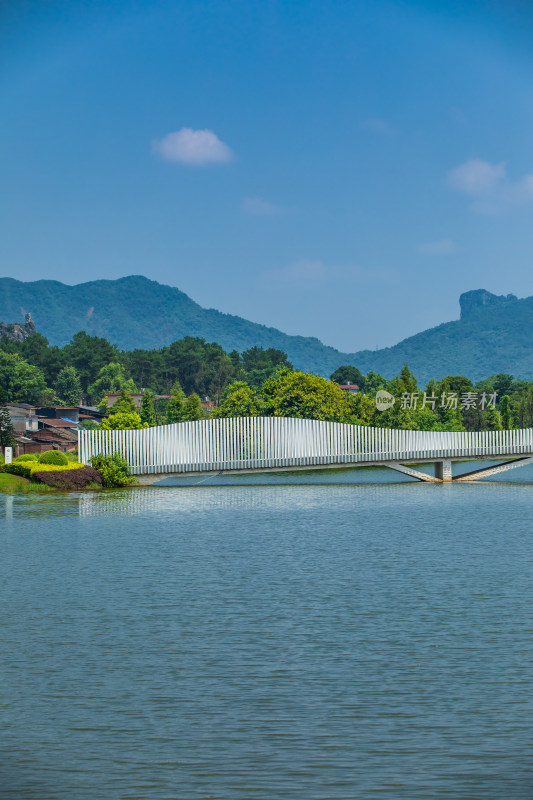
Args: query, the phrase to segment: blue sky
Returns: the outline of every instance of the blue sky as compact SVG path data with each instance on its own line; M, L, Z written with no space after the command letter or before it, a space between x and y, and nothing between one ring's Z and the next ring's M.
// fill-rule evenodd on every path
M346 351L390 345L412 333L458 316L458 294L481 287L497 293L533 294L533 58L530 53L533 17L526 2L472 0L468 2L304 2L120 2L16 2L0 5L0 274L27 280L46 278L71 283L137 273L179 287L199 303L299 334L315 336Z

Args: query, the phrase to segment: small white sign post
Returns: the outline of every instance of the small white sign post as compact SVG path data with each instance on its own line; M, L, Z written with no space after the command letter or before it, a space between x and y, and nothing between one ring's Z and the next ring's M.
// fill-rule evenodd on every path
M4 450L5 464L9 464L12 463L12 447L5 447Z

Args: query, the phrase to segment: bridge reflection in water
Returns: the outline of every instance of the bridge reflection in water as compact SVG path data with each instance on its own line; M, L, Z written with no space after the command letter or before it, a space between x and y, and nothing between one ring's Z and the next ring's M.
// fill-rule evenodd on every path
M266 472L321 469L330 467L374 465L387 466L419 480L432 482L473 480L533 462L533 429L505 431L451 432L399 430L304 419L277 417L236 417L185 422L139 430L114 431L94 430L78 432L80 461L87 464L94 455L119 452L130 464L133 473L146 483L154 483L164 475ZM453 477L452 461L499 459L507 459L504 463L484 467ZM416 469L416 464L435 463L434 476Z

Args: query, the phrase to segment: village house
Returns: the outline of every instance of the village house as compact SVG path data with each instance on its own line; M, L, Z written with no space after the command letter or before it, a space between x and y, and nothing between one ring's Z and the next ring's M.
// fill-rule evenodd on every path
M78 425L79 421L79 407L51 406L47 406L45 407L36 407L35 411L38 417L42 419L48 419L64 421Z
M131 393L130 395L132 399L134 405L137 412L140 413L142 406L143 391L138 393ZM120 397L120 393L109 393L107 396L107 407L109 411Z
M359 392L359 386L354 384L348 383L343 385L339 385L339 388L344 391L348 392L355 393Z
M77 447L77 435L79 412L78 408L52 407L35 407L25 403L8 403L7 408L12 422L15 435L15 456L30 453L40 453L53 449L68 453Z
M39 427L38 420L35 407L26 403L7 403L7 407L15 433L24 435L28 432L38 431Z

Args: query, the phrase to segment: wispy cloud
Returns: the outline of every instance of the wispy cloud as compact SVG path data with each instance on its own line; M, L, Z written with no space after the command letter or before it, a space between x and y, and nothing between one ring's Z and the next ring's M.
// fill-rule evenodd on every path
M153 141L151 151L168 161L195 166L218 163L225 163L233 160L233 152L213 131L206 129L200 130L184 127L177 131L169 133L160 140Z
M242 204L243 213L254 216L274 216L283 212L283 209L279 206L260 197L245 197Z
M477 196L484 195L495 190L505 180L506 174L506 166L504 162L498 164L494 164L478 159L472 159L451 170L448 174L447 180L450 187L471 196Z
M396 281L397 273L393 270L385 268L366 269L357 265L328 265L319 260L301 259L282 268L265 271L260 277L260 282L264 284L270 284L274 283L310 289L335 284L348 285L375 282Z
M478 159L471 159L451 170L447 176L447 183L450 188L462 193L471 198L470 208L475 212L487 214L496 214L503 213L514 207L533 202L533 174L528 174L516 181L512 181L508 176L505 162L494 164Z
M417 246L417 251L423 254L439 256L437 255L446 255L455 252L457 248L453 241L446 239L437 241L422 243Z
M383 119L371 117L361 121L360 126L361 129L372 133L381 134L391 134L396 132L396 129Z

